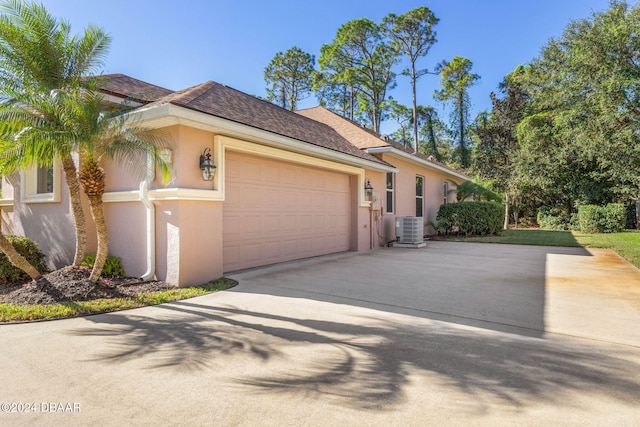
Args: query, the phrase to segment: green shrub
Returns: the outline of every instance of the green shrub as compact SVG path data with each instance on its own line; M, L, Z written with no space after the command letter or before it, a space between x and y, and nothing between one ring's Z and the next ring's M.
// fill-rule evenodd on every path
M502 230L503 220L503 208L501 204L494 202L479 202L462 202L447 204L441 206L437 215L437 224L436 229L439 234L452 234L456 233L468 235L480 235L497 234Z
M4 236L12 243L18 253L19 253L36 268L39 272L44 274L50 271L44 262L45 255L38 249L37 243L25 237L8 235ZM10 283L29 280L31 278L24 271L12 265L4 253L0 252L0 285Z
M537 216L537 222L540 228L547 230L561 230L565 231L571 229L572 217L565 210L555 207L547 206L543 206L538 209Z
M624 205L620 204L609 204L605 206L589 205L584 205L579 207L578 216L579 218L580 230L585 233L611 233L624 231L626 223L626 209Z
M102 272L101 276L106 277L120 277L124 276L124 271L121 266L119 257L112 256L108 256L105 262ZM81 265L87 267L93 268L95 262L96 256L94 255L86 255L83 260Z

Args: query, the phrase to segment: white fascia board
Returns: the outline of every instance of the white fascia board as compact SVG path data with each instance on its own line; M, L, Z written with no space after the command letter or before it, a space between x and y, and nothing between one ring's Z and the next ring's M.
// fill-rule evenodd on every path
M351 165L384 172L397 172L397 168L360 158L323 147L315 145L232 121L171 104L165 104L148 108L143 108L131 113L137 122L155 127L164 127L179 124L210 131L219 134L226 135L282 149Z
M148 190L148 198L152 201L167 201L178 200L201 201L224 201L221 192L214 190L208 190L184 188L161 188L163 189ZM141 196L139 190L132 190L130 191L105 192L103 196L103 202L108 203L141 201Z
M383 153L387 153L420 165L432 169L442 172L454 177L465 180L471 180L471 178L467 176L436 164L412 155L396 148L388 146L389 147L378 147L366 149L365 150L368 154Z

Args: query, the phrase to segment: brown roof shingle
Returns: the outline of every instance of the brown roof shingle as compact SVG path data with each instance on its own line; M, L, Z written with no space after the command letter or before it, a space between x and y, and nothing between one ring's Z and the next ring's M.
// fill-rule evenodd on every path
M421 153L414 153L413 148L404 146L404 145L381 135L323 107L320 106L307 109L298 110L297 113L304 116L326 124L335 129L339 134L359 148L365 150L370 148L391 147L407 153L425 161L459 174L460 172L441 163L432 158Z
M387 164L376 157L360 150L336 132L332 127L282 108L270 103L221 84L211 81L196 86L172 93L144 107L147 108L168 103L186 108L277 134L353 156L380 164Z
M144 103L151 102L174 92L171 90L139 80L123 74L104 74L99 77L99 87L101 91L111 95Z

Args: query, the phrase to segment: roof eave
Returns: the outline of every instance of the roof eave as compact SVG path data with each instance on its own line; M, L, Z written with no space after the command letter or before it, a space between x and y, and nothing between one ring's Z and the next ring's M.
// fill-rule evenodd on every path
M201 129L282 149L351 165L384 172L397 172L397 168L390 165L383 164L285 136L274 133L237 122L169 103L158 105L144 106L129 113L134 116L137 123L153 128L161 128L179 124Z
M422 166L439 171L451 176L464 180L471 180L471 178L463 174L458 172L420 158L391 146L387 146L385 147L377 147L365 149L364 151L370 154L385 153L392 155Z

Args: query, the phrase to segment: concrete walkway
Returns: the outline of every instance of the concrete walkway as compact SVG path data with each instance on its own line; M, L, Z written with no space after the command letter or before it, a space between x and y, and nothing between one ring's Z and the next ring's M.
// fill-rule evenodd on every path
M633 426L640 425L640 271L610 251L442 242L430 242L425 249L382 249L365 253L343 254L238 273L232 276L241 283L233 290L159 306L69 320L0 326L0 402L3 408L22 412L0 412L0 425L249 425L253 426L394 425L600 425Z

